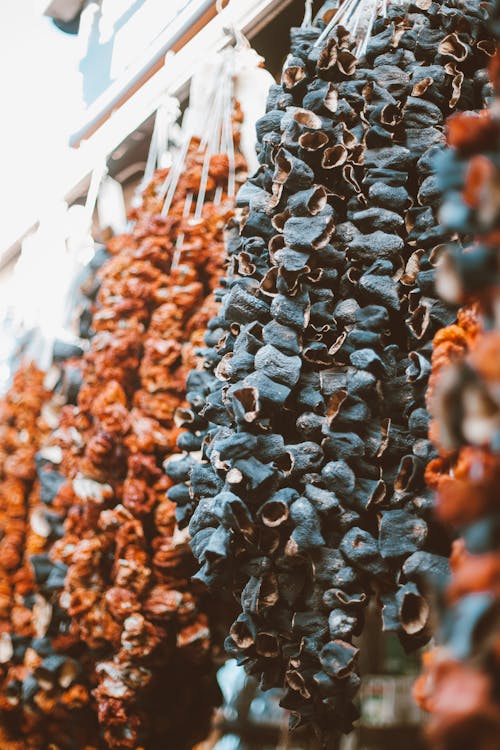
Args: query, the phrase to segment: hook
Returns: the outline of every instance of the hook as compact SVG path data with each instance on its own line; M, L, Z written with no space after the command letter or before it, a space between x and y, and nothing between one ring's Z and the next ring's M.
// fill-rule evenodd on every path
M225 5L226 0L216 0L216 10L218 14L219 14L226 10L230 3L230 0L227 0L227 2Z
M236 50L240 50L251 46L248 40L240 29L235 26L234 22L231 22L224 26L223 27L223 31L234 43ZM231 0L216 0L216 9L218 14L223 14L228 10Z
M231 40L234 44L234 49L238 51L242 49L247 49L251 47L250 43L246 37L241 30L237 28L233 23L231 25L223 27L224 32Z

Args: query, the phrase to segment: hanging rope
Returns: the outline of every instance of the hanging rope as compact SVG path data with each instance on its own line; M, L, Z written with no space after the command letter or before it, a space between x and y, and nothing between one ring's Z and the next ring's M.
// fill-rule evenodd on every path
M154 125L145 169L143 178L137 190L141 194L147 186L152 180L155 170L163 166L162 162L168 150L172 128L179 116L180 110L180 106L177 98L169 96L164 96L160 103L156 112Z
M228 160L228 174L226 186L218 184L211 199L215 205L220 205L224 191L231 199L236 193L236 164L233 132L234 78L236 67L236 56L240 51L248 47L249 43L240 31L233 27L224 30L234 40L234 46L223 50L219 54L219 60L213 75L210 90L205 92L208 108L203 124L203 134L200 139L198 152L202 158L199 187L186 193L183 218L197 222L201 220L209 186L210 170L213 158L220 153L226 155ZM167 216L171 208L180 178L184 171L188 151L193 139L197 137L197 112L190 106L185 116L183 144L159 193L165 196L161 214ZM172 264L174 268L179 264L184 240L184 233L180 231Z
M313 0L305 0L305 11L303 20L301 26L302 28L311 27L312 25L312 8Z
M92 219L96 205L101 183L107 172L107 161L106 157L100 157L97 161L92 172L89 188L86 199L85 206L85 217L86 225L90 228L92 224Z
M314 46L320 46L331 34L337 27L341 26L346 29L357 42L355 50L355 55L359 58L365 53L373 28L374 23L377 15L385 17L387 12L387 0L347 0L337 10L328 24L318 38Z

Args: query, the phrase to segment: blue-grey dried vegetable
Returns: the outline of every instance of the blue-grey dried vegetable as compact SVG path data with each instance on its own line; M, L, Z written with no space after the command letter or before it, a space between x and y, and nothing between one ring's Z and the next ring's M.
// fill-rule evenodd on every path
M432 159L441 150L446 115L471 99L481 105L486 85L479 72L487 61L487 6L470 10L459 0L438 4L417 0L401 6L390 4L385 18L377 16L364 57L356 60L356 42L341 25L315 47L325 22L320 11L318 25L293 34L292 51L284 66L281 86L271 87L267 114L258 123L260 169L240 193L243 221L228 232L228 274L219 292L223 308L212 328L221 336L206 338L205 368L216 377L187 394L193 411L207 419L204 429L196 423L197 436L203 435L201 456L186 481L190 502L177 510L180 524L189 524L201 577L220 597L232 591L240 612L226 640L226 651L266 686L286 685L283 705L293 713L292 724L313 723L329 734L349 731L357 714L352 702L359 684L353 638L363 630L363 610L375 589L383 606L385 626L396 631L406 649L420 647L430 636L424 572L428 567L444 577L449 543L437 527L423 478L424 463L434 454L427 436L426 388L434 332L453 320L454 309L439 302L433 289L440 244L450 236L437 217L440 189ZM272 450L258 446L269 439ZM323 11L332 15L332 2Z

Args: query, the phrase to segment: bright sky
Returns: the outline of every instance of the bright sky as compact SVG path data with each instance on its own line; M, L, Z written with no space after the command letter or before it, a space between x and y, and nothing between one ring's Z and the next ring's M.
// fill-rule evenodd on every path
M0 253L17 239L32 216L37 216L43 208L45 198L60 181L71 155L66 145L68 137L81 110L81 85L78 67L79 51L77 37L61 33L49 19L41 15L34 0L0 0L0 86L1 104L0 131Z

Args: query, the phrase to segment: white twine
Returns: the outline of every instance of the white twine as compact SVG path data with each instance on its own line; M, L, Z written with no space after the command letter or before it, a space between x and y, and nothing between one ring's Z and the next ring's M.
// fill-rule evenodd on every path
M161 100L157 109L143 178L138 188L138 192L142 193L143 191L151 181L157 168L161 167L163 159L168 150L171 130L179 115L180 111L180 106L177 98L169 96L164 96Z
M313 0L305 0L305 10L303 20L301 26L302 28L311 27L312 25L312 10Z
M92 172L89 187L86 198L85 207L85 218L86 224L90 229L92 225L92 220L98 197L100 186L104 177L107 173L107 157L100 157L97 161Z
M387 0L346 0L339 8L318 38L313 46L317 47L324 42L338 26L342 25L351 35L357 39L357 45L355 49L355 54L359 59L366 51L373 28L374 23L377 16L385 17L387 13Z
M213 80L213 95L209 99L209 105L206 117L206 122L197 153L203 154L200 181L195 202L193 192L188 193L185 200L183 215L184 220L189 219L192 210L192 221L197 222L201 220L206 199L212 158L217 154L226 154L228 159L228 173L226 192L229 197L234 197L236 190L236 163L233 133L234 79L237 66L236 62L238 53L249 46L244 36L233 28L231 33L236 42L234 47L222 50L219 54L219 61ZM163 216L167 215L172 205L180 177L184 170L189 146L195 134L196 122L195 113L188 110L185 123L183 145L162 187L161 194L165 196L162 211ZM181 231L178 236L171 268L176 268L180 261L185 234ZM215 205L220 205L224 189L218 184L213 199Z

